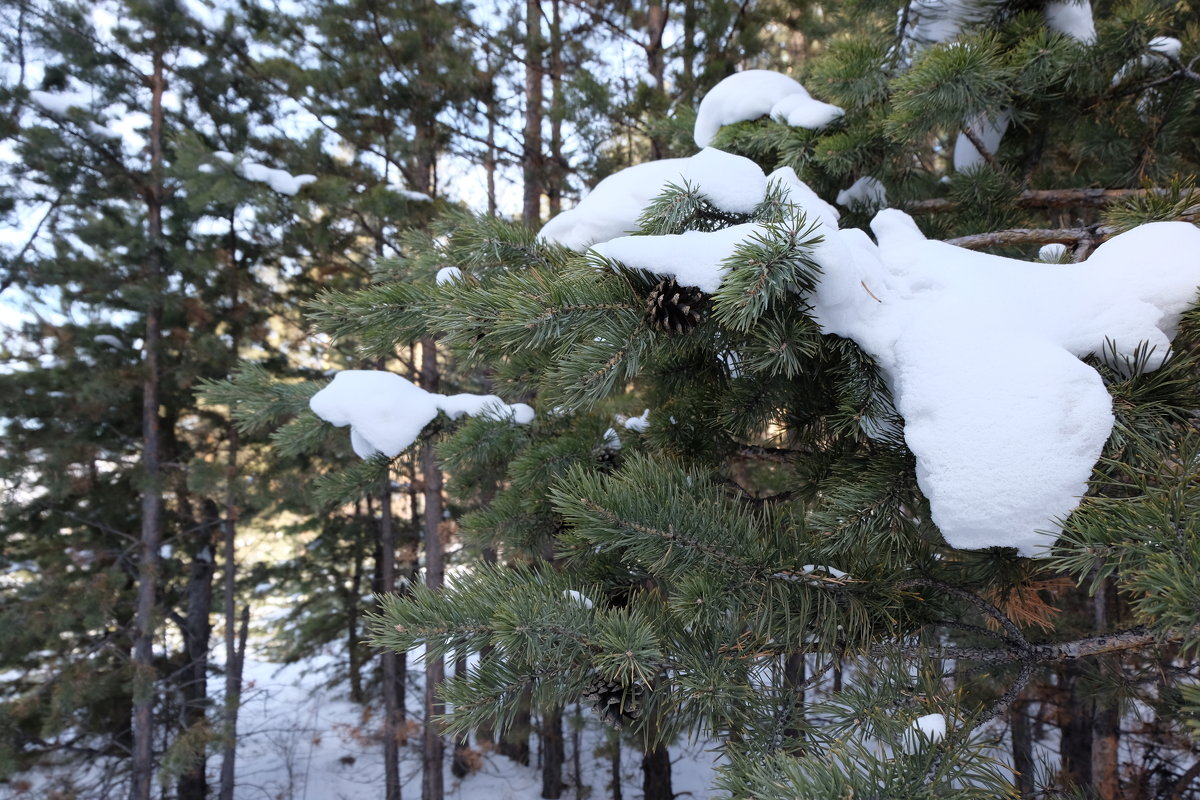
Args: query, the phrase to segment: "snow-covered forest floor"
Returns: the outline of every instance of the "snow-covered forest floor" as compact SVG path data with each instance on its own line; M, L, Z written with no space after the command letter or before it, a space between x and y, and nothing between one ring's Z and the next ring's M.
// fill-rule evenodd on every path
M363 706L349 701L344 680L330 686L330 675L344 659L343 653L326 652L300 662L283 665L262 659L262 648L247 655L238 740L236 800L356 800L383 796L383 752L379 733L381 718L379 702ZM578 718L570 708L563 716L566 747L563 800L613 798L609 736L586 706ZM10 784L0 786L0 798L19 800L94 800L125 795L126 789L111 773L112 763L75 759L17 776ZM537 763L538 739L531 735L531 766L525 766L494 752L481 752L479 771L460 779L451 774L448 746L445 776L446 796L460 800L532 800L541 796L541 773ZM673 787L678 797L710 798L715 755L712 741L680 741L671 746ZM405 798L421 795L421 735L415 721L407 744L401 748L401 776ZM642 796L641 754L630 747L621 747L621 798L636 798ZM410 675L407 707L419 714L422 689L418 665ZM214 787L220 769L220 755L209 758L210 778ZM218 674L210 680L210 696L220 697L224 678ZM579 741L581 778L577 783L573 765L575 741ZM577 719L582 728L576 740L571 725Z

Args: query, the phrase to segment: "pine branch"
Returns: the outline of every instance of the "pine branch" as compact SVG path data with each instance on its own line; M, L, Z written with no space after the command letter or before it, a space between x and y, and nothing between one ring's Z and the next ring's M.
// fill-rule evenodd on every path
M979 154L989 166L995 167L996 163L994 154L990 152L980 136L972 128L970 124L961 126L960 130L969 140Z
M879 643L870 648L873 656L893 655L898 650L905 657L916 658L954 659L960 661L972 661L996 666L1017 663L1037 665L1071 662L1102 655L1141 649L1155 645L1179 643L1189 635L1200 633L1200 625L1188 632L1179 631L1157 636L1143 626L1133 628L1108 634L1095 635L1062 642L1046 644L1032 644L1025 648L1010 640L1006 646L997 648L954 646L927 647L918 643L901 644L897 647L896 643Z
M1125 199L1153 194L1166 194L1170 191L1165 188L1156 187L1147 189L1126 189L1080 188L1040 190L1027 190L1020 193L1013 201L1017 207L1029 209L1046 209L1080 207L1085 208L1104 208ZM952 198L933 198L905 203L904 210L913 215L930 214L959 210L963 202Z

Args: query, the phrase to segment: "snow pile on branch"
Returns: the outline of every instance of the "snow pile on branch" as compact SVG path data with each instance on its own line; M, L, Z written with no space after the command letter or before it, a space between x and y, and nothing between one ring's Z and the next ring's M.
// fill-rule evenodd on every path
M245 160L238 162L234 154L224 151L215 151L213 156L228 165L233 166L240 175L248 180L265 183L275 191L285 195L294 196L304 186L317 180L316 176L311 174L293 175L284 170L267 167L252 161Z
M966 123L966 127L984 147L989 157L994 156L1011 121L1012 114L1011 109L1004 109L992 116L986 115L978 116ZM953 164L956 171L964 171L978 167L984 164L986 160L967 133L960 131L956 138L953 153Z
M71 92L53 93L35 90L29 93L30 100L47 112L60 116L66 116L72 108L87 109L91 103L89 96L81 92Z
M595 246L594 251L607 258L619 261L629 266L672 277L685 286L694 286L709 294L716 292L728 268L728 261L738 246L749 241L752 235L766 232L765 225L746 223L711 232L690 231L673 235L621 237Z
M913 0L898 11L898 17L904 28L904 38L919 45L930 45L950 41L958 37L966 28L986 21L999 3L995 0ZM1095 43L1096 32L1090 0L1053 0L1046 3L1043 14L1048 28L1085 44Z
M1114 424L1111 399L1098 373L1078 359L1106 351L1111 341L1118 358L1131 358L1142 342L1153 349L1147 368L1155 369L1164 361L1180 314L1195 301L1200 265L1190 254L1200 248L1200 230L1187 223L1154 223L1126 232L1099 246L1085 265L1030 263L966 250L926 239L909 216L897 210L883 210L872 221L877 247L858 231L827 232L840 241L822 247L815 256L825 272L811 304L823 330L852 338L876 358L892 387L897 408L905 421L905 440L916 457L918 482L931 503L933 519L953 547L972 549L1010 545L1028 557L1043 554L1052 543L1059 521L1074 509Z
M521 403L510 405L494 395L459 394L450 396L427 392L401 376L389 372L368 370L346 370L338 373L330 383L310 399L310 408L320 418L336 426L351 426L351 445L356 454L365 459L380 453L392 458L414 443L426 425L442 411L455 420L464 414L527 425L534 417L533 408Z
M573 208L558 215L539 231L539 239L580 251L634 232L644 211L670 185L691 185L717 209L736 214L750 214L763 201L770 183L778 182L788 195L788 200L810 217L832 226L837 226L839 213L801 181L790 167L781 168L767 176L752 160L712 148L707 148L693 157L649 162L624 169L604 179Z
M849 208L854 208L860 206L871 208L879 208L887 205L887 196L886 189L880 181L872 176L863 176L858 179L849 187L839 192L836 199L837 204Z
M767 70L746 70L723 79L701 100L694 129L694 138L698 146L707 147L723 126L768 115L791 126L815 130L821 129L843 115L842 108L814 99L801 83L783 74Z
M691 185L717 208L730 213L749 214L763 201L767 186L767 178L755 163L743 157L707 147L693 157L648 162L622 170L604 179L572 209L558 215L540 229L539 238L577 250L636 231L641 213L670 185Z

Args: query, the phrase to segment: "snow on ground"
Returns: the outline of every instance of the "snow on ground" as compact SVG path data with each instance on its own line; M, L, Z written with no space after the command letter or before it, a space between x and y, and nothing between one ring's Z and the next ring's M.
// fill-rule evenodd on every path
M235 800L367 800L384 797L381 708L377 703L364 707L348 700L345 682L326 686L335 664L345 661L345 654L328 652L290 666L273 663L249 653L244 671L242 707L239 716ZM73 797L79 800L104 800L125 795L124 767L113 760L70 761L16 776L11 786L22 785L21 800ZM493 752L482 752L480 770L459 779L450 772L451 743L447 744L444 778L445 796L454 800L534 800L541 796L541 772L537 762L537 735L531 738L533 764L526 767ZM715 758L710 740L682 741L671 745L673 787L677 794L700 800L711 796ZM579 742L583 796L599 800L610 796L611 760L604 748L608 734L586 707ZM405 797L419 796L421 789L421 731L418 722L410 722L408 740L400 747L402 791ZM641 753L622 745L620 769L623 797L636 799L641 793ZM574 798L574 740L570 724L573 708L564 713L565 758L563 798ZM407 695L410 718L419 719L423 687L418 664L410 674ZM224 686L223 675L210 677L209 693L218 709ZM210 786L215 788L219 782L220 755L212 754L208 763ZM0 784L1 797L9 788Z

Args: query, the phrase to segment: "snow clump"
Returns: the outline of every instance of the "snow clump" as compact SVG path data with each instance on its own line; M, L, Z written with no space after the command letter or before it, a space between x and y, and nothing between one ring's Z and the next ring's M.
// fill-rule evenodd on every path
M800 82L775 71L753 69L737 73L724 79L705 95L700 104L694 130L694 140L699 147L707 147L723 126L768 115L794 127L816 130L824 127L843 115L842 108L814 99Z
M930 502L932 518L950 545L964 550L1008 546L1031 558L1046 554L1063 521L1077 506L1114 423L1112 401L1099 374L1080 359L1113 353L1117 361L1130 358L1142 347L1149 348L1148 370L1159 368L1166 357L1181 313L1195 302L1200 279L1200 229L1183 222L1150 223L1118 235L1097 248L1085 264L1043 263L1066 252L1057 248L1043 250L1043 262L1028 262L981 253L926 239L912 219L901 211L884 208L871 223L877 242L860 229L838 229L838 214L790 170L779 170L764 181L757 166L739 157L708 150L695 157L642 164L610 176L578 205L543 228L541 238L581 250L592 244L596 253L713 293L719 288L739 247L771 233L770 227L750 222L711 232L691 231L676 235L629 236L642 212L666 185L689 175L712 202L750 210L767 181L777 180L820 238L810 255L822 270L819 285L804 298L822 331L852 339L876 360L904 423L904 438L915 456L918 484ZM881 182L865 175L837 197L839 205L887 205ZM735 107L745 114L763 113L734 103L726 82L696 130L727 124ZM758 83L746 77L747 96L777 102L791 80L778 74ZM620 447L615 429L608 429L604 447Z
M303 186L316 181L317 177L311 174L293 175L285 170L268 167L258 163L244 160L239 163L233 154L226 151L215 151L213 156L224 163L235 168L236 172L248 180L265 183L276 192L290 196L297 194Z
M338 427L351 426L351 445L359 457L366 459L378 454L394 457L414 443L426 425L441 411L456 420L464 414L527 425L534 417L534 409L523 403L509 405L494 395L457 394L449 397L424 390L401 376L390 372L370 370L345 370L337 373L332 381L309 400L310 409L320 418Z

